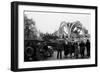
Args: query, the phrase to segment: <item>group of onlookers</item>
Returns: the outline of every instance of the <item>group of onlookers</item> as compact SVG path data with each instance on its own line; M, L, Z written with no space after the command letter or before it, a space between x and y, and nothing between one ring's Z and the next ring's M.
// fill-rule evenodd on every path
M68 58L68 56L72 58L84 58L88 57L89 59L90 55L90 42L88 39L87 41L83 42L85 41L77 41L73 42L75 41L71 42L72 41L65 43L61 43L59 42L57 46L57 58L62 58L62 51L64 51L64 56L67 56Z

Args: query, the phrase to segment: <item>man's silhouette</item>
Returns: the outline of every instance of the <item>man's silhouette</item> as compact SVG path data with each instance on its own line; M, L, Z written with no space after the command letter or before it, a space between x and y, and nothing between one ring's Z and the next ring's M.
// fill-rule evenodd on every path
M87 40L86 45L87 52L87 56L90 57L90 42L91 41Z
M60 59L62 58L62 53L63 47L63 43L59 41L57 44L57 58L61 58Z
M80 49L81 57L84 58L84 54L85 48L85 44L82 40L80 44Z

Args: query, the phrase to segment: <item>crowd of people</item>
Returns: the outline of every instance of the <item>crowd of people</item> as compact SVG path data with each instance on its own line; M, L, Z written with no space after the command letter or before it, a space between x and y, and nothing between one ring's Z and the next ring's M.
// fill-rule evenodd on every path
M74 42L60 43L59 41L59 44L57 46L57 58L60 58L61 60L62 56L62 51L64 51L64 56L68 57L69 56L71 58L87 58L85 57L89 58L90 56L90 42L88 39L86 42L82 41L78 42L80 41Z

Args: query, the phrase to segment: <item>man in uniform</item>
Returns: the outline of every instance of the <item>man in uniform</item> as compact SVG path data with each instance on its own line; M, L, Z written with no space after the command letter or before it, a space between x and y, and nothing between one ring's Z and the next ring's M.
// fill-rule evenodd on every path
M87 56L90 57L90 42L91 41L87 40L86 45L87 52Z
M61 59L62 58L62 54L63 46L63 42L59 40L57 44L57 58L61 57L59 58Z
M82 40L81 43L78 45L80 45L80 49L81 57L84 58L84 54L85 48L85 44Z

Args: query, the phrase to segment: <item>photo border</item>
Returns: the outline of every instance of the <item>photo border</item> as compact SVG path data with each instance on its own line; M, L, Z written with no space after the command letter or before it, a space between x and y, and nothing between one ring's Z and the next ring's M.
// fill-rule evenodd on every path
M98 33L97 28L97 6L90 6L76 5L61 4L57 4L45 3L41 3L29 2L25 2L13 1L15 2L11 2L11 70L14 71L26 71L37 70L41 70L56 69L61 69L70 68L74 68L89 67L93 67L97 66L97 56L98 58L97 53L97 45L98 47L97 43L98 45L97 40L98 40L97 33ZM57 66L47 67L33 68L18 68L18 6L21 5L25 5L40 6L45 6L56 7L60 7L67 8L65 7L70 8L77 8L90 9L94 9L95 11L95 64L81 65L67 66Z

